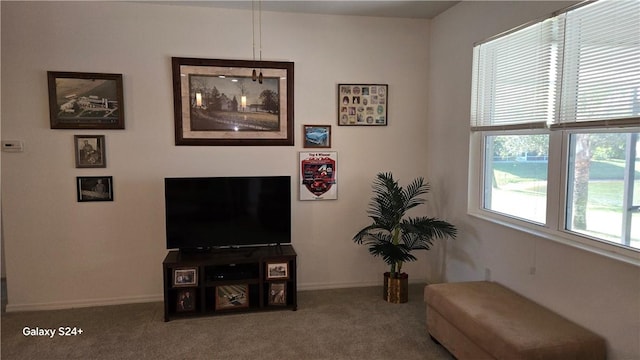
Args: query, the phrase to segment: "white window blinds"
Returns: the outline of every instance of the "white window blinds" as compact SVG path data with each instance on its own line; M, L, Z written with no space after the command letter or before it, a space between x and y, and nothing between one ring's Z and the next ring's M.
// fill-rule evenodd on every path
M558 123L565 124L578 122L632 118L640 116L640 0L617 0L615 1L599 1L579 8L566 13L566 25L561 99Z
M474 49L471 120L472 130L498 129L515 129L551 126L571 126L571 124L594 125L600 120L607 120L606 124L616 123L638 125L640 106L640 0L601 0L577 8L477 45Z
M551 120L554 115L558 66L557 59L558 33L555 19L548 19L488 42L479 45L474 48L474 78L476 87L473 94L472 127L496 127L506 125L512 127L541 127Z

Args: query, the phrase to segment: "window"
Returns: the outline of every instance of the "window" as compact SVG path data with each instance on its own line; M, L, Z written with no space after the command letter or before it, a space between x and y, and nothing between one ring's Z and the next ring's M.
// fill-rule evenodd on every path
M544 224L546 217L548 145L548 136L544 134L538 135L487 135L484 152L485 156L484 182L484 208L493 211L538 223Z
M570 135L568 197L567 206L566 229L595 238L635 248L640 250L640 159L638 149L638 133L591 133L579 132Z
M470 211L515 226L542 232L635 259L640 259L640 124L640 26L640 1L601 0L577 5L547 19L519 28L476 45L474 49L471 120L471 189L478 189L477 199L470 190Z

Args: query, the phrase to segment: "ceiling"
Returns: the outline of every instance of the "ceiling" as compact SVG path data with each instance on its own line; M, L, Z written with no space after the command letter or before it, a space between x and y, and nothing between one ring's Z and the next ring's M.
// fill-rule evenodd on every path
M260 5L263 11L285 12L319 14L363 16L409 18L424 19L431 19L460 1L437 1L415 0L406 1L398 0L378 0L374 1L362 0L343 1L335 0L305 0L299 1L269 0L252 2L247 0L231 1L217 1L144 1L158 4L225 8L251 10L254 2L256 11Z

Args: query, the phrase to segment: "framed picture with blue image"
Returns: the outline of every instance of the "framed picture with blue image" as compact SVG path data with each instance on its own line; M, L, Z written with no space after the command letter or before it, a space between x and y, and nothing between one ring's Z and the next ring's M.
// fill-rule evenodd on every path
M303 135L304 141L303 148L331 148L331 125L303 125Z

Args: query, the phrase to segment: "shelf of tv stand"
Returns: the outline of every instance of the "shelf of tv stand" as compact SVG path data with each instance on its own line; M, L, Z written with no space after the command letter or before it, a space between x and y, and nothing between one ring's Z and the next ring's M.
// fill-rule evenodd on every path
M213 316L241 312L283 310L297 310L296 260L297 254L291 245L282 245L223 249L217 249L205 252L184 252L176 250L169 251L163 262L164 299L165 321L196 316ZM267 266L277 267L286 264L286 274L273 276L267 275ZM284 297L270 297L271 289L276 293L284 288ZM181 308L178 303L188 294L191 300L186 302L186 308ZM186 281L177 281L180 274L187 274ZM195 273L195 279L190 277Z

